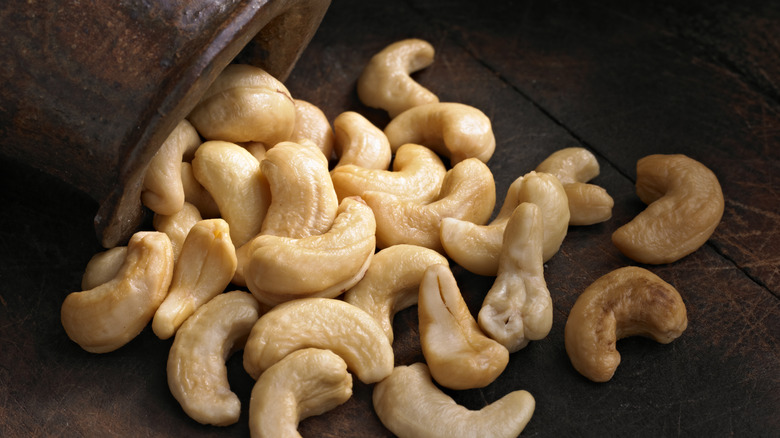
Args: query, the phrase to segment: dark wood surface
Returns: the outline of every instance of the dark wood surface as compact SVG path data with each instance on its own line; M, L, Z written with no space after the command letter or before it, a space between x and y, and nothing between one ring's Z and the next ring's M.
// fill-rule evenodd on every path
M294 96L319 105L331 120L342 111L355 109L381 127L389 121L385 113L362 106L356 98L355 81L368 59L387 44L409 36L429 40L437 50L434 64L414 77L444 100L474 105L492 118L498 149L489 164L496 178L498 199L502 201L508 185L554 151L567 146L589 147L599 159L602 172L593 182L606 188L616 201L612 220L595 226L571 227L559 253L546 264L546 277L555 307L553 328L548 337L512 355L507 370L486 389L447 392L464 405L475 410L515 389L529 390L537 400L536 412L522 435L546 437L589 436L780 436L780 182L780 5L775 1L671 1L642 2L602 1L384 1L336 0L286 83ZM101 355L88 354L68 340L59 322L59 308L66 294L78 289L83 268L99 247L91 224L98 205L87 196L54 179L4 158L0 160L0 258L0 436L248 436L246 408L252 381L241 369L240 353L228 361L231 383L245 405L239 424L225 428L200 426L186 416L168 391L164 369L170 341L160 341L148 330L117 352ZM610 233L644 209L634 192L635 161L652 153L684 153L710 167L720 179L726 200L725 216L710 240L699 250L676 263L647 267L680 290L688 310L689 327L679 339L665 346L639 337L618 342L623 361L611 381L597 385L580 376L570 365L563 346L563 326L576 297L592 281L615 268L637 264L621 255L610 241ZM353 399L327 414L305 420L299 427L304 436L390 436L371 409L371 387L355 382ZM416 328L416 310L412 307L396 317L396 363L406 364L422 360ZM493 280L456 270L461 290L475 312Z

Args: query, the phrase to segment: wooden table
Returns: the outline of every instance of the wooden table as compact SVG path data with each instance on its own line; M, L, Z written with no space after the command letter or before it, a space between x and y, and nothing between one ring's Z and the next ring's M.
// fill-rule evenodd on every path
M380 127L389 121L385 113L362 106L355 95L355 81L368 59L387 44L406 37L424 38L436 48L435 64L413 76L445 101L463 102L483 110L493 122L498 149L489 164L496 178L499 205L509 184L559 148L585 146L597 155L602 172L593 182L606 188L616 201L612 220L594 226L571 227L560 251L546 265L546 277L555 307L553 328L549 336L512 355L507 370L486 389L447 392L463 405L475 410L515 389L526 389L535 396L537 408L524 436L780 436L780 207L780 6L779 2L718 0L685 2L559 1L384 1L336 0L287 83L293 96L319 105L331 120L346 109L361 112ZM165 364L170 341L159 341L148 329L126 346L110 354L92 355L68 340L59 322L59 309L65 294L78 289L84 265L100 249L91 226L97 203L52 178L4 159L0 160L0 258L0 436L248 436L246 408L252 381L242 370L240 353L228 361L231 383L245 405L240 423L227 428L203 427L187 417L170 394L166 383ZM563 346L563 330L570 307L585 287L606 272L635 263L620 254L610 241L610 233L645 208L633 192L636 160L653 153L683 153L705 164L718 175L726 200L725 215L712 237L701 249L677 262L648 268L679 289L688 309L689 327L679 339L665 346L640 337L619 341L622 362L611 382L595 384L582 377L571 366ZM332 412L303 421L299 428L305 436L390 436L371 409L371 387L356 381L352 399ZM422 360L416 328L416 310L412 307L396 317L396 363L406 364ZM493 280L455 270L468 305L475 311Z

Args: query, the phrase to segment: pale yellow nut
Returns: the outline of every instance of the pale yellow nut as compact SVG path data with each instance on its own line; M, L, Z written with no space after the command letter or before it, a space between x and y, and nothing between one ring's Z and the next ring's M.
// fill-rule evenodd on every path
M215 218L220 216L219 208L211 195L198 181L195 176L193 171L191 162L183 162L181 165L181 176L185 197L185 203L190 205L196 207L202 218Z
M322 234L298 239L283 236L261 235L251 241L247 259L244 264L243 275L247 286L259 301L265 304L274 305L293 299L313 296L335 298L354 285L363 277L370 264L375 251L375 235L376 225L373 212L360 198L345 198L340 205L331 229Z
M328 161L317 148L310 145L291 142L282 142L270 149L261 164L262 172L270 185L271 199L261 230L262 234L299 238L321 234L330 229L337 214L339 202L329 174Z
M402 243L418 245L443 252L439 231L440 224L443 218L450 217L465 220L483 225L489 218L495 205L495 183L492 173L484 163L474 157L458 163L445 175L439 195L430 203L422 203L406 200L392 194L374 191L365 192L362 196L374 212L377 223L377 245L380 249Z
M378 191L392 194L403 199L423 203L432 201L439 193L447 170L444 164L437 154L427 147L413 144L402 145L397 151L392 166L393 170L370 169L356 165L342 165L334 168L331 172L331 176L335 191L340 199L350 196L361 196L368 191Z
M427 366L421 362L406 366L398 366L388 378L375 385L372 397L374 409L384 426L400 438L422 437L439 438L475 438L480 437L503 438L514 438L520 435L530 420L535 409L535 400L531 394L524 390L515 390L478 410L471 410L457 403L433 383Z
M399 244L381 250L374 255L370 265L363 278L345 293L344 300L362 309L371 315L380 325L392 344L394 335L392 325L394 315L402 310L417 304L420 283L427 267L436 264L448 266L449 262L446 258L434 250L414 245Z
M61 308L61 322L69 338L81 346L84 350L95 353L104 353L116 350L131 341L142 331L152 318L156 310L165 297L172 278L173 266L173 253L170 240L164 233L141 231L134 234L130 239L127 246L127 255L121 267L114 278L90 290L70 293L65 299Z
M92 289L112 279L116 276L123 264L127 255L127 246L118 246L95 254L89 261L82 276L81 286L82 290L87 290Z
M272 366L259 377L252 390L249 409L249 423L250 433L253 438L299 438L298 425L303 419L327 412L349 400L352 394L352 378L347 369L347 364L336 354L328 350L308 348L293 352Z
M185 202L181 210L175 214L169 215L154 214L153 219L153 226L156 231L163 232L167 235L171 241L174 257L174 263L178 260L184 242L192 227L197 223L203 219L198 209L192 204Z
M265 143L261 142L246 142L238 144L243 147L248 151L256 158L258 162L262 162L265 156L265 154L269 148Z
M724 211L724 200L720 184L715 174L701 163L684 155L650 155L639 160L637 164L636 192L640 199L649 206L632 220L615 231L612 236L613 243L623 254L635 261L647 264L661 264L674 262L697 250L708 240L720 222Z
M384 130L394 153L402 144L415 143L429 147L438 153L449 158L452 166L472 156L486 163L494 153L496 144L490 120L483 112L472 106L451 102L440 102L416 106L401 113L390 121Z
M392 153L389 142L384 132L359 113L352 111L347 111L338 115L333 123L335 139L334 149L339 159L335 167L351 164L369 169L388 170L392 157Z
M192 227L183 244L181 253L176 263L170 288L167 295L155 313L152 324L153 331L161 339L167 339L174 335L183 322L201 306L217 295L222 293L233 277L237 264L234 245L230 239L228 225L223 219L218 218L199 221Z
M686 307L680 295L676 289L648 270L638 267L625 267L609 272L592 283L577 299L568 316L565 327L565 348L573 366L582 375L595 382L606 382L612 378L620 362L620 355L616 348L616 341L629 336L644 336L664 344L670 343L684 332L688 324Z
M237 143L241 142L258 141L270 145L289 139L294 129L296 112L294 102L289 92L283 84L261 68L239 64L230 64L218 76L189 115L188 119L201 135L208 140L219 140Z
M260 307L256 300L248 293L241 291L232 291L218 295L202 306L185 321L176 333L167 360L167 382L171 393L189 417L202 424L225 426L237 423L241 413L241 403L238 396L230 389L226 360L236 351L243 348L243 344L251 329L260 316Z
M341 300L328 298L303 298L278 305L260 318L251 331L244 351L243 362L245 370L256 379L266 370L285 356L294 351L310 347L330 350L339 355L347 364L349 370L362 382L368 384L380 381L392 372L394 361L394 354L390 343L378 323L366 312Z
M334 132L326 116L320 108L310 102L299 99L294 99L296 115L294 128L289 140L294 142L299 143L307 139L313 142L322 152L326 159L330 160L333 154L335 139Z
M484 387L493 382L505 369L509 359L509 352L504 346L484 334L473 317L460 292L455 278L447 265L438 264L427 267L419 286L418 311L420 339L423 354L435 381L445 387L458 390Z
M199 147L192 162L194 176L209 192L218 206L222 217L229 225L232 242L238 247L259 233L271 201L271 192L267 181L262 174L260 164L246 149L233 143L221 141L207 141Z
M411 78L410 74L427 67L432 64L434 57L434 47L426 41L420 39L410 38L392 43L373 56L364 68L358 79L357 86L358 96L362 103L369 107L386 110L391 118L412 107L428 103L438 102L438 97L429 90Z
M486 295L478 315L478 323L486 334L503 345L512 353L522 349L532 340L540 340L547 336L552 326L553 318L553 307L551 297L545 281L542 252L543 248L543 219L540 207L532 203L521 203L515 210L509 219L505 228L496 279Z

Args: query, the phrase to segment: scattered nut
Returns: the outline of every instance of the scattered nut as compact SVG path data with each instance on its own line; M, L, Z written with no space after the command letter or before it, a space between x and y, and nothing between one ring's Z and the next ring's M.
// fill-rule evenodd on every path
M335 167L351 164L365 168L387 170L393 157L389 142L384 132L359 113L352 111L347 111L338 115L333 123L335 139L334 149L339 159Z
M127 255L127 246L118 246L98 253L89 260L82 278L81 286L82 290L89 290L109 281L116 276L125 260Z
M295 111L295 123L294 128L289 140L296 143L300 143L307 139L313 142L320 149L327 160L330 160L333 154L335 138L333 130L326 116L319 107L309 102L299 99L294 99Z
M174 263L178 260L182 247L187 236L193 226L203 219L198 209L192 204L185 202L181 210L171 215L165 215L155 214L152 222L154 229L167 235L171 241L174 257Z

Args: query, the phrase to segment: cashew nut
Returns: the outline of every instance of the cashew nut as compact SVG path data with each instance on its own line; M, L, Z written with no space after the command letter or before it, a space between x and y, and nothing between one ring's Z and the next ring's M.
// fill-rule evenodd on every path
M172 281L167 295L155 313L152 324L153 331L161 339L166 339L174 335L183 322L198 308L223 291L233 277L237 264L234 246L230 240L228 225L222 218L201 220L192 227L183 244L181 252L174 269Z
M176 333L167 361L167 377L169 389L174 397L190 417L202 424L225 426L236 423L240 416L240 399L230 389L225 362L234 351L241 349L252 327L260 315L259 304L250 294L242 291L231 291L216 296L199 308L184 322Z
M552 327L553 317L553 309L551 297L544 278L542 250L543 246L543 219L540 207L532 203L522 203L516 209L506 224L496 280L486 295L478 315L479 325L487 334L507 348L511 354L526 346L530 340L537 340L545 338Z
M352 164L335 167L331 172L331 176L335 191L340 199L350 196L361 196L368 191L379 191L392 194L400 198L421 203L430 202L438 195L447 170L444 164L437 154L427 147L413 144L405 144L398 149L394 158L392 171L376 169L370 169Z
M175 263L178 260L182 247L187 236L193 226L203 219L198 209L192 204L185 202L181 210L171 215L165 215L155 214L153 217L153 226L156 231L163 232L167 235L171 241Z
M372 210L359 198L345 198L340 205L332 227L324 234L297 239L283 236L261 235L251 241L243 271L243 276L247 286L259 301L265 304L274 305L297 298L313 296L335 298L354 285L362 278L369 266L375 251L375 235L376 225Z
M103 353L113 351L125 345L139 334L152 318L156 310L165 297L172 278L173 266L173 253L170 240L164 233L143 231L134 233L127 245L127 255L121 267L114 278L92 289L70 293L65 299L61 308L61 322L68 336L85 350L94 353Z
M300 421L306 418L324 413L331 410L347 401L352 396L352 377L347 371L347 365L341 357L328 350L313 348L305 348L291 353L269 368L259 377L252 390L249 409L249 424L251 436L255 438L300 438L297 428Z
M420 340L424 356L434 380L445 387L458 390L484 387L493 382L505 369L509 359L509 352L504 346L484 334L473 317L460 292L455 278L447 265L438 264L427 267L419 286L418 311Z
M283 84L261 68L239 64L230 64L225 68L208 89L187 118L202 136L208 140L219 140L237 143L238 142L259 141L271 146L281 141L289 139L294 129L296 112L294 102L288 90Z
M363 278L345 293L344 300L362 309L371 315L380 325L392 344L394 338L392 323L393 318L396 313L418 303L419 286L426 268L435 264L449 265L447 259L436 251L423 247L412 245L398 244L381 250L374 255L370 265Z
M379 325L369 314L355 306L337 299L327 298L302 298L278 305L260 318L251 331L244 350L243 363L245 370L256 380L261 373L293 351L311 347L331 350L342 358L360 381L367 384L378 382L392 373L394 361L392 346Z
M392 194L374 191L365 192L362 197L372 209L376 218L377 226L376 238L378 247L383 248L402 243L413 244L444 252L439 235L439 228L442 218L451 217L470 221L479 224L484 224L489 218L495 205L495 182L492 174L487 165L475 158L470 158L459 163L446 173L439 195L428 204L406 200Z
M327 160L330 160L333 153L335 139L333 130L326 116L320 108L309 102L298 99L294 99L295 111L295 123L294 128L289 140L294 142L299 143L306 139L310 140L320 149Z
M391 44L373 56L363 70L357 82L357 90L358 96L362 103L370 107L386 110L391 118L412 107L428 103L438 102L438 97L430 91L411 78L410 74L431 65L434 58L434 47L426 41L418 39L405 39Z
M89 290L109 281L116 276L122 266L127 255L127 246L118 246L113 248L97 253L88 262L82 277L81 286L82 290Z
M365 168L386 170L390 165L392 154L389 142L384 132L359 113L352 111L347 111L338 115L333 123L335 142L334 146L336 154L339 158L336 167L351 164Z
M479 109L465 104L449 102L440 102L416 106L401 113L389 122L384 131L394 153L402 144L413 143L424 145L449 158L452 166L472 156L486 163L490 159L495 149L495 140L490 119Z
M600 170L596 157L587 149L579 147L571 147L556 151L536 167L536 171L549 173L557 177L563 185L567 195L571 215L569 225L590 225L606 221L611 218L614 201L604 188L586 183L599 174Z
M517 390L510 393L478 410L471 410L457 403L433 383L427 366L423 362L410 365L396 367L388 378L375 385L372 398L374 408L383 425L398 437L462 438L471 437L514 438L519 436L532 417L535 407L535 400L531 394L524 390Z
M188 203L196 207L198 211L203 218L215 218L220 216L219 208L211 195L201 184L196 178L193 171L191 162L181 162L181 177L185 200L185 204Z
M649 206L632 220L615 231L612 236L613 243L624 255L640 263L651 264L671 263L695 251L707 241L721 220L724 209L724 200L721 187L715 174L701 163L684 155L659 155L646 156L637 162L636 195Z
M612 378L620 362L620 355L616 348L616 341L626 337L639 335L651 338L660 343L667 344L680 336L687 327L687 314L684 302L676 289L651 272L643 268L631 266L617 269L604 275L591 284L577 299L569 314L565 327L565 348L573 366L582 375L595 382L606 382Z

